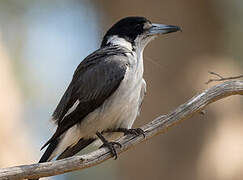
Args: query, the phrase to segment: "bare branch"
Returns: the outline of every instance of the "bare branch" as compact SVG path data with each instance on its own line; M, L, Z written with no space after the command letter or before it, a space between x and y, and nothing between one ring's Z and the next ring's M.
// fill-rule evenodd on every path
M236 80L232 81L228 81L218 85L214 86L195 96L185 103L181 105L173 111L165 115L159 117L147 124L142 127L145 132L146 137L140 136L134 136L130 135L124 136L117 141L122 144L122 148L116 147L117 151L119 154L127 150L133 146L144 141L149 139L154 136L158 134L164 133L171 127L177 124L183 120L190 118L193 115L202 111L207 105L216 101L232 95L243 95L243 80ZM84 155L71 157L66 159L56 161L37 164L19 166L1 169L0 170L0 180L16 179L33 178L37 178L56 175L61 174L72 171L79 170L91 167L101 163L112 157L108 149L103 148Z
M238 79L243 77L243 75L236 76L230 77L226 77L226 78L222 76L217 73L210 71L209 70L209 74L211 74L217 77L218 78L212 78L208 80L205 84L208 84L214 81L222 81L229 80Z

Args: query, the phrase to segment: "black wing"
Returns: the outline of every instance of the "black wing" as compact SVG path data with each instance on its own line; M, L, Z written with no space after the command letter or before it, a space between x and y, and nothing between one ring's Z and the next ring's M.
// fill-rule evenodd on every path
M125 75L127 64L125 56L126 51L117 47L106 47L98 50L83 60L78 67L75 72L72 80L69 86L53 114L53 118L58 126L56 131L51 138L42 148L43 148L58 137L72 126L77 123L82 121L82 119L97 108L117 89ZM70 113L67 112L74 104L79 99L79 103L75 110Z

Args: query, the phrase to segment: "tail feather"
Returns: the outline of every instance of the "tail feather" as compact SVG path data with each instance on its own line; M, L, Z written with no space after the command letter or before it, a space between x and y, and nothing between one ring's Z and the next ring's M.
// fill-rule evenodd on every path
M56 139L51 142L46 150L39 161L39 163L45 162L48 161L53 152L56 148L59 142L59 139Z
M57 140L56 133L41 147L41 150L45 148L48 144L52 144L52 142Z
M62 159L73 156L93 142L96 139L85 139L81 138L76 145L75 145L71 147L66 148L66 150L61 154L57 157L57 160ZM58 143L61 141L58 139L54 139L49 145L39 161L39 163L45 162L50 160L52 159L49 159L54 151L58 145ZM31 180L40 180L38 179L28 179Z
M93 142L96 139L85 139L81 138L76 145L75 145L71 147L66 148L66 149L62 154L57 157L57 160L62 159L69 157L70 157L76 154L83 149Z

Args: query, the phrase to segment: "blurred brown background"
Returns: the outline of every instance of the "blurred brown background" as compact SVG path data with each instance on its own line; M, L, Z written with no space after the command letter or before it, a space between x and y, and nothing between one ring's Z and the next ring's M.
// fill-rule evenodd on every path
M243 53L242 49L243 25L243 2L235 0L163 0L147 1L143 0L103 1L94 0L88 1L61 0L57 1L1 0L0 5L0 97L0 167L36 162L41 154L38 150L41 146L53 132L53 126L48 123L48 119L68 84L76 65L87 55L97 49L104 33L112 24L121 18L133 15L145 16L153 22L178 25L182 27L183 32L160 37L151 43L144 52L145 78L147 82L147 95L143 104L142 111L134 126L140 126L150 121L159 115L167 113L198 93L216 83L204 84L211 77L207 71L213 71L225 76L232 76L242 74L243 70ZM118 161L110 160L98 166L82 171L54 177L53 179L111 179L124 180L167 179L204 180L208 179L221 180L231 179L238 180L243 179L243 101L242 97L237 96L225 99L207 107L205 116L198 115L169 130L166 134L157 136L146 142L119 156Z

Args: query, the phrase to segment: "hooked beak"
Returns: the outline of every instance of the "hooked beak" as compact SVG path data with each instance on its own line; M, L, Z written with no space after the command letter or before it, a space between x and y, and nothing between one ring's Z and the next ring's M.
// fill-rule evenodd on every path
M169 25L159 24L152 24L152 26L149 30L149 35L154 35L165 34L178 31L182 31L180 27L178 26Z

